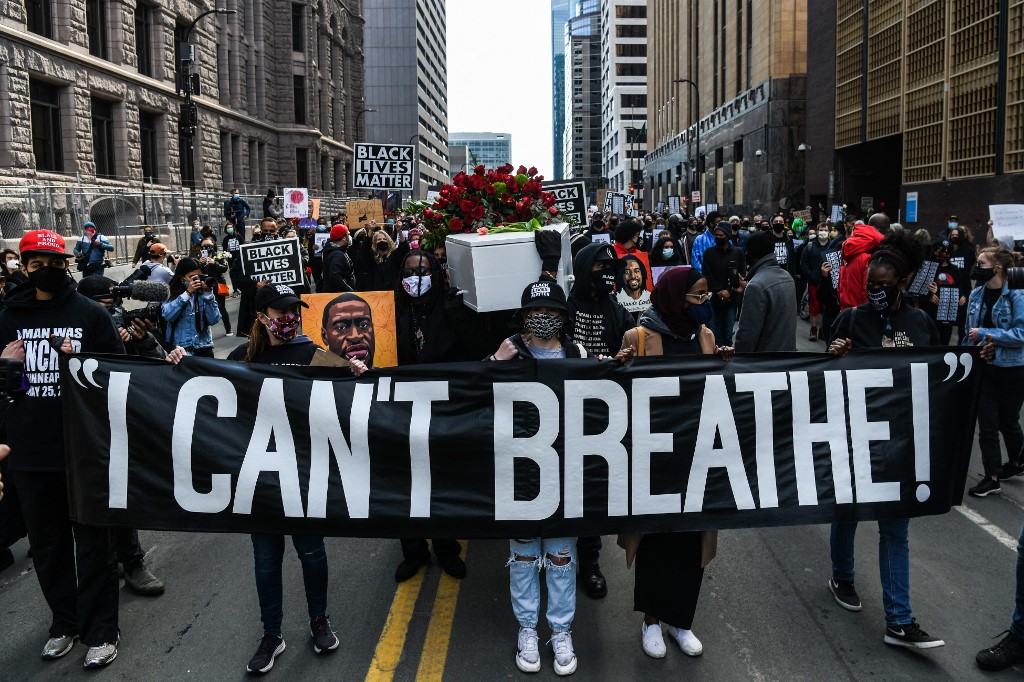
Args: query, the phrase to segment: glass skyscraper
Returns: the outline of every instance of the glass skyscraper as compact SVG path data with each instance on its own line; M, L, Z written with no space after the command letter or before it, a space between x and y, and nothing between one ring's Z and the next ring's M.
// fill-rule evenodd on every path
M488 169L494 169L511 161L511 135L507 133L477 132L468 132L458 133L452 132L449 136L448 142L449 146L465 146L467 150L467 156L466 165L470 172L476 165L483 165Z
M552 0L551 20L552 70L553 126L552 130L553 170L551 177L555 179L563 179L564 175L563 169L564 161L563 149L565 126L565 25L570 16L570 0Z

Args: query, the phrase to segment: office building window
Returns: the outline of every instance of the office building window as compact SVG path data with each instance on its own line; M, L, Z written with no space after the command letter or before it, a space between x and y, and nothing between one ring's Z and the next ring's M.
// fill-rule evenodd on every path
M140 2L136 4L134 12L135 40L135 49L138 72L143 75L153 76L152 44L153 7Z
M61 134L60 87L51 84L30 79L31 121L34 153L37 171L63 172L64 168Z
M304 76L298 75L294 75L293 81L294 122L297 124L306 124L306 119L305 81Z
M154 183L160 182L160 177L158 161L159 125L161 117L155 113L140 111L139 115L140 133L140 149L143 178L145 182ZM188 160L183 159L183 166Z
M109 41L107 19L107 0L86 0L86 25L89 42L89 54L106 60L108 56L108 45Z
M91 103L92 115L93 149L97 177L108 178L116 178L115 150L113 129L114 125L114 106L112 102L92 97Z
M26 22L28 31L49 38L53 38L52 19L52 0L25 0Z
M294 52L305 52L304 14L305 8L304 4L292 3L291 20L292 48Z
M309 164L308 149L296 148L296 178L297 186L302 187L309 187Z

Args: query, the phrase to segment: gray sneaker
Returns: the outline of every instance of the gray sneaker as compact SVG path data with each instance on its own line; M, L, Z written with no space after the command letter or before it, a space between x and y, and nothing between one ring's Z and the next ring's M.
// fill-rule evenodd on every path
M157 596L163 594L165 590L165 586L163 582L153 575L143 564L125 570L124 578L126 586L136 593L143 596Z
M554 652L554 672L560 676L564 676L569 675L575 672L577 668L577 660L574 650L570 632L561 632L559 633L554 633L551 642Z
M48 639L41 654L42 658L48 660L58 659L66 655L73 647L78 635L67 635Z
M541 667L538 648L539 642L539 638L536 630L532 628L527 628L521 627L518 634L518 650L516 660L517 667L524 672L531 673L538 672Z
M117 657L119 641L119 637L112 643L103 644L98 646L90 647L84 660L83 667L87 669L94 669L106 666L112 662Z

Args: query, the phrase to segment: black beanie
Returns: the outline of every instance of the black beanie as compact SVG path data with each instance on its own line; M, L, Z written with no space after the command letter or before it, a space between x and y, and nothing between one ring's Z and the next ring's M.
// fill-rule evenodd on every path
M750 261L755 262L768 255L774 253L775 248L775 240L770 232L760 231L751 233L746 242L746 252Z
M114 280L98 275L91 275L82 279L78 284L77 289L78 293L91 299L105 294L109 297L111 288L117 284Z

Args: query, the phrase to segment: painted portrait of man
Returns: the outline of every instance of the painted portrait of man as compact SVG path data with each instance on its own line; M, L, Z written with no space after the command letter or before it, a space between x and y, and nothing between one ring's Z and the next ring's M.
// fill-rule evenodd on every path
M375 339L372 308L359 294L345 293L334 298L324 308L321 332L321 338L330 351L348 360L359 359L370 367L374 367Z

